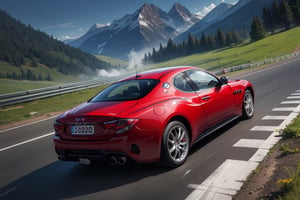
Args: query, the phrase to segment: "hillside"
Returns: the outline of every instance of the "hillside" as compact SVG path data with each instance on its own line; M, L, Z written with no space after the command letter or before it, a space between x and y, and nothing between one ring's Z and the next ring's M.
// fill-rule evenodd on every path
M1 74L2 78L21 79L30 79L26 76L22 75L27 71L22 69L24 65L36 68L41 66L63 74L76 76L81 75L93 75L100 69L110 69L115 67L115 66L100 60L90 54L82 52L81 50L71 47L55 39L40 31L36 30L30 26L27 26L9 16L6 12L0 10L0 62L8 64L5 66L14 66L20 68L13 74ZM35 79L45 79L45 77L35 77Z
M205 53L201 53L164 62L149 66L149 68L157 68L171 66L181 66L189 65L199 67L210 70L222 69L252 62L256 62L271 58L288 54L293 53L296 48L300 46L300 27L297 27L290 30L270 36L256 42L243 44L229 48L225 48L212 51Z
M273 0L240 0L238 3L226 10L222 17L217 18L213 23L207 23L203 25L201 21L196 24L184 33L181 35L179 35L177 40L187 38L188 32L197 37L201 37L201 33L210 34L214 34L220 27L224 32L228 32L234 30L238 31L240 35L246 38L247 34L250 30L251 24L253 17L257 16L261 17L263 8L270 6ZM222 4L218 5L222 7ZM214 8L218 10L218 7ZM211 12L214 13L214 10Z

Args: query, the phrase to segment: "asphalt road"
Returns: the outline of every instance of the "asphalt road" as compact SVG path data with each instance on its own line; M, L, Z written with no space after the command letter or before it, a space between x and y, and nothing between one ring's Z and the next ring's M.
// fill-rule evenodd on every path
M161 168L155 164L130 164L124 167L103 165L99 164L91 166L82 166L76 163L58 161L53 147L52 136L53 132L52 125L55 118L0 132L0 199L121 199L136 200L157 199L210 199L208 192L203 194L199 187L208 181L212 174L216 174L225 161L232 160L243 163L247 161L257 152L258 148L240 145L240 141L252 141L261 142L265 140L271 135L273 131L264 131L252 128L260 126L277 127L283 121L277 120L261 120L265 116L274 116L274 108L283 107L289 108L298 106L297 102L290 104L282 104L287 98L300 89L300 58L298 57L281 64L277 64L272 67L242 75L234 78L251 80L254 85L256 94L255 99L256 112L254 117L250 120L234 122L206 138L193 147L187 162L181 167L174 169L167 169ZM230 177L240 165L239 164L225 169ZM287 116L291 111L276 111L277 116ZM215 196L216 200L224 197Z

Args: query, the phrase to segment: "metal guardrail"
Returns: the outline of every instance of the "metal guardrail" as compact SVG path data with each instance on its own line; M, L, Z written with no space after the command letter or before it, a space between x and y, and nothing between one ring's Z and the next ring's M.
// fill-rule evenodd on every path
M126 77L133 73L128 73L120 76L108 77L102 77L101 79L97 79L86 81L55 86L43 88L24 91L17 92L13 93L1 94L0 97L0 106L6 106L15 104L22 103L49 97L56 96L77 91L84 89L92 88L98 86L116 81ZM282 60L286 59L300 55L300 52L296 52L294 53L277 57L254 63L249 63L237 66L227 68L220 70L212 72L217 75L220 75L232 72L250 68L255 67L266 64L278 62Z
M0 95L0 106L6 106L15 104L22 103L49 97L56 96L81 90L95 87L116 81L126 77L131 74L127 73L129 74L124 74L119 76L109 77L103 77L100 79L96 79L87 81L83 81L74 83L67 84L56 86L49 87L18 92L5 94Z
M291 58L300 55L300 52L296 52L294 53L293 53L286 55L273 58L267 59L266 60L254 63L249 63L240 65L227 68L220 70L215 71L214 74L219 75L220 75L228 73L237 71L246 69L263 65L273 63L279 62L279 61Z

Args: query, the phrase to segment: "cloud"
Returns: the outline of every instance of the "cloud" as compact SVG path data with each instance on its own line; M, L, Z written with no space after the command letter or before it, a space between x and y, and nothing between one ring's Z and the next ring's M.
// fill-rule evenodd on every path
M212 2L209 6L205 6L202 10L202 11L197 12L196 14L203 17L208 14L211 10L212 10L217 6L213 3Z
M43 27L41 28L45 30L60 28L64 28L75 27L75 24L71 22L67 23L66 23L54 25Z
M61 37L57 38L57 39L61 41L68 40L73 40L78 38L78 36L62 35Z

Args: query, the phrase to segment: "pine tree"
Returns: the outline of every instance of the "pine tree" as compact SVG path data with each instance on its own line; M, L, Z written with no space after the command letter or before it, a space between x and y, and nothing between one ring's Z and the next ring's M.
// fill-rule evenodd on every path
M167 59L170 59L176 56L175 54L174 56L175 52L175 48L176 50L175 45L173 42L171 38L169 38L166 49L166 55Z
M34 79L33 76L32 71L29 69L28 68L26 75L26 79L29 80L33 80Z
M295 23L298 25L300 25L300 0L288 0L289 6L290 6L293 13L294 19L295 19Z
M281 9L283 16L282 14L282 19L285 29L287 30L294 26L295 22L292 11L289 5L286 0L282 0L281 5L280 4Z
M216 46L217 48L221 48L225 46L226 44L226 37L222 30L221 30L219 27L217 31L216 42Z
M240 36L236 30L233 30L232 32L233 36L233 40L235 44L237 44L241 42L242 40Z
M226 45L229 46L234 44L235 43L233 39L233 35L232 31L231 31L227 33L226 36Z
M187 47L187 52L188 54L192 54L196 52L196 40L189 32L188 36Z
M251 41L256 41L262 39L266 36L266 31L260 19L258 18L260 17L254 17L252 21L250 35Z
M281 14L282 14L281 12L279 3L275 0L274 0L271 6L271 11L273 24L276 24L276 27L274 27L274 29L277 28L277 27L281 27L283 23L282 22Z
M207 50L208 40L208 39L204 32L203 32L201 36L200 42L201 48L200 46L200 51L206 51Z
M208 50L212 50L215 49L216 45L215 37L212 35L210 35L206 38L208 38L207 47Z
M263 24L267 31L274 32L274 28L273 21L271 13L271 10L268 8L264 7L263 10L262 14Z
M48 81L53 81L53 80L50 74L48 72L46 79Z

